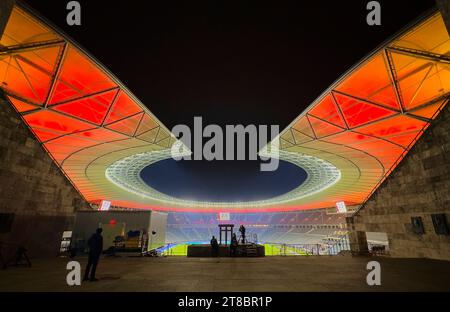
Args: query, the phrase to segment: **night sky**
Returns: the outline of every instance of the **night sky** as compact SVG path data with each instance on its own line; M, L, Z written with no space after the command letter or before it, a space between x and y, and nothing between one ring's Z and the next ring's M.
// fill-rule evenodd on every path
M67 26L66 21L66 1L42 0L27 0L26 2L73 38L108 68L170 129L177 124L193 125L193 116L202 116L204 124L278 124L282 130L334 81L347 70L383 42L433 6L434 0L390 0L380 1L382 9L382 26L367 26L366 21L366 1L211 1L121 1L81 0L82 26ZM196 179L208 178L212 171L216 177L222 177L223 191L231 198L236 195L234 182L248 176L261 177L258 161L185 161L180 165ZM166 183L179 179L176 171L167 167ZM274 179L271 188L275 194L280 192L281 178Z
M187 165L193 161L184 161L178 162L172 159L166 159L147 167L141 172L141 176L146 183L155 189L163 193L179 198L193 200L224 202L225 201L246 201L266 199L279 195L292 190L301 184L305 180L307 176L305 171L297 166L288 162L280 161L278 169L272 172L261 172L250 166L244 166L239 170L234 170L235 164L232 162L222 162L221 168L228 168L225 179L221 170L211 170L207 162L201 162L195 167Z

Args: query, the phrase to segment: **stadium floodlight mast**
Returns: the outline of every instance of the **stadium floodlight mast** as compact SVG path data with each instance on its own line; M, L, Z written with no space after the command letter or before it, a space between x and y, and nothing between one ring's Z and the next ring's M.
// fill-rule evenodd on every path
M191 130L187 125L176 125L171 132L180 139L171 146L171 152L173 160L192 160L192 155L194 160L205 160L209 161L218 160L245 160L247 155L246 142L246 138L248 138L248 160L257 160L259 158L263 161L260 165L261 171L274 171L278 168L279 162L279 153L278 144L279 140L271 140L279 135L279 125L270 125L270 138L268 135L268 125L248 125L245 127L242 125L226 125L225 132L220 126L213 124L208 125L203 128L203 124L202 117L194 117L193 153L191 153L191 141L192 137ZM204 145L203 138L210 138ZM262 150L263 152L257 153Z

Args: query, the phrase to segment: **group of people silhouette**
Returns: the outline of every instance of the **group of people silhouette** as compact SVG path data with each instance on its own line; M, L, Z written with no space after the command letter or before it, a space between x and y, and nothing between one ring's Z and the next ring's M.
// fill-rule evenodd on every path
M237 254L237 249L239 244L239 240L237 238L236 233L233 233L231 239L230 244L230 248L229 253L230 251L230 256L235 257ZM210 243L211 247L211 256L214 257L218 257L220 248L219 249L219 244L215 236L212 236ZM245 244L246 242L245 234L246 230L244 226L242 224L239 229L240 234L241 232L241 236L240 238L242 243Z

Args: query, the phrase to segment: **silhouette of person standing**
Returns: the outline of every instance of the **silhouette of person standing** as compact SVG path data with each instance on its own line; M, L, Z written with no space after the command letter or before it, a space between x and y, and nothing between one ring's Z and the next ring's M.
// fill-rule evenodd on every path
M210 242L212 248L211 253L212 257L218 257L219 251L219 245L215 236L212 236L212 238Z
M236 256L236 252L238 245L238 241L235 233L233 233L230 245L230 252L231 256L235 257Z
M96 271L100 256L103 250L103 238L101 234L103 229L98 228L94 234L90 238L88 241L89 251L89 255L88 262L84 276L84 280L97 281L95 277Z
M242 243L244 244L246 243L246 239L245 235L246 231L245 227L242 224L239 229L240 233L241 231Z

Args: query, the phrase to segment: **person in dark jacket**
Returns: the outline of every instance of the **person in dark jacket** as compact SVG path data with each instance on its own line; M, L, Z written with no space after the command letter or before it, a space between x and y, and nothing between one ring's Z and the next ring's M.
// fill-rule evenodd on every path
M235 233L233 233L230 245L230 255L234 257L236 256L236 253L238 245L238 241Z
M95 279L96 270L101 254L103 250L103 238L101 234L103 229L98 228L94 234L90 238L88 241L89 251L89 255L88 262L84 276L84 280L97 281L96 277Z
M212 238L210 242L212 248L211 251L211 255L214 257L218 257L219 251L219 245L215 236L212 236Z
M246 229L244 226L244 225L241 225L239 229L239 230L241 233L242 240L242 244L246 244L246 235L245 237Z

